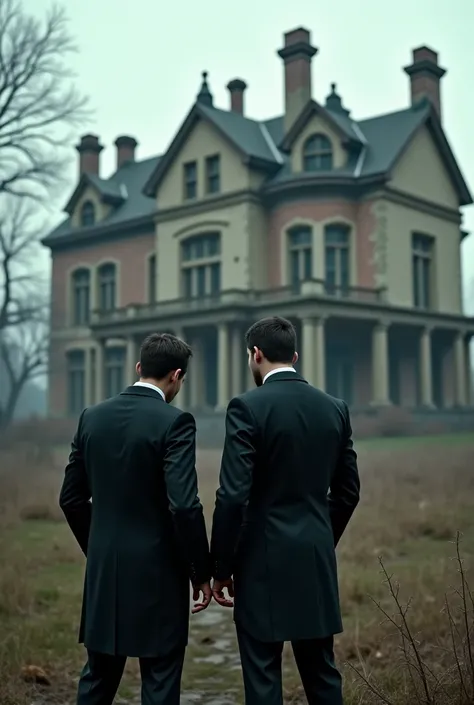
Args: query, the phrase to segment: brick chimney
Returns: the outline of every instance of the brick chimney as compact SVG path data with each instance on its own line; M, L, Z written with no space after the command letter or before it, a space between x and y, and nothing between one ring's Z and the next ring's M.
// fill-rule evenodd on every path
M135 150L138 144L135 138L127 135L122 135L115 140L115 144L117 152L117 170L124 164L128 162L135 162Z
M248 85L241 79L236 78L232 80L227 84L227 88L230 94L230 108L232 112L238 113L242 115L244 114L244 93Z
M426 98L430 101L441 119L441 107L440 84L441 79L447 71L438 65L438 53L426 46L423 46L413 50L413 63L409 66L405 67L404 70L410 78L411 94L411 103L414 107Z
M287 132L311 97L311 60L318 50L310 44L310 31L301 27L288 32L284 36L284 47L277 52L284 62L285 88L285 132Z
M99 156L103 148L99 141L99 137L92 134L83 135L76 148L79 154L79 176L85 173L99 175Z

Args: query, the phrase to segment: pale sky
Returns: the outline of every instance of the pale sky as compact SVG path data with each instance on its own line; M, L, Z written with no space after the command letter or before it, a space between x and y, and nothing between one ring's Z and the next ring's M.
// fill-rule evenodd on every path
M330 82L336 82L346 108L358 119L399 109L409 104L409 80L401 68L411 63L411 49L424 44L439 52L439 63L449 71L442 81L443 124L470 190L474 192L474 129L473 125L474 47L474 0L399 0L396 4L370 0L357 3L352 0L318 3L313 0L241 0L234 4L213 0L197 3L186 0L170 4L151 0L69 0L66 5L81 53L72 59L80 89L88 94L96 115L83 131L97 132L106 148L102 153L101 176L106 176L113 170L115 159L114 139L120 134L130 134L139 141L138 159L164 152L192 104L199 89L202 71L207 69L216 107L229 107L225 85L231 78L243 78L248 84L245 112L249 117L264 118L283 113L283 65L275 51L283 45L283 33L300 25L309 29L319 52L313 59L313 97L321 102L329 91ZM473 233L462 245L466 313L474 314L474 206L465 209L463 227ZM40 15L50 6L49 0L22 0L27 9ZM77 167L75 162L70 174L72 191ZM71 193L65 191L64 202Z

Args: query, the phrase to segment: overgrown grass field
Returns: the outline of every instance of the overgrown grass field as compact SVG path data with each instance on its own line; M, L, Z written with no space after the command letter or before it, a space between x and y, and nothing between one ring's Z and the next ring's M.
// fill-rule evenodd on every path
M467 587L474 559L474 436L462 435L359 442L358 449L363 499L338 549L341 596L346 631L336 639L337 657L344 674L346 705L362 703L464 705L474 702L474 634L470 633L474 620L473 598ZM34 441L14 444L0 452L0 705L68 705L74 701L77 678L84 659L84 651L76 642L85 562L57 508L57 498L67 451L64 447L53 452ZM191 637L185 666L183 703L239 704L243 702L241 673L230 612L213 605L208 611L191 619ZM209 522L212 512L221 453L203 450L199 455L200 492ZM140 703L137 664L130 662L117 702ZM285 653L285 686L287 702L304 702L290 652ZM408 613L404 608L411 598Z

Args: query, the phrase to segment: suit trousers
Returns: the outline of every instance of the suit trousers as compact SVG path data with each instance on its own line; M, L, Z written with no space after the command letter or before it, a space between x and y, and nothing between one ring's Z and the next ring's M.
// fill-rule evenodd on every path
M181 680L185 651L185 647L160 658L139 658L142 683L141 698L142 705L179 705ZM78 686L77 705L112 705L123 675L127 657L102 654L88 650L88 660L82 672Z
M282 680L282 664L283 642L261 642L255 639L246 632L236 627L242 666L245 694L245 705L283 705ZM296 663L309 705L343 705L341 676L335 665L333 647L333 635L324 639L304 640L291 642Z

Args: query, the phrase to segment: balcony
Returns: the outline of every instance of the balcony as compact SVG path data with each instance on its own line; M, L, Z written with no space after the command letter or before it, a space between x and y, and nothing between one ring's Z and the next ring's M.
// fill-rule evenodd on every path
M145 322L191 316L195 314L217 313L228 309L241 311L250 315L261 306L275 303L281 305L298 301L304 302L310 300L331 302L335 304L350 301L361 304L383 304L385 300L385 289L372 289L360 287L346 287L328 286L324 280L304 280L296 287L290 286L264 290L225 290L216 295L159 301L151 304L133 304L111 311L93 311L91 324L93 328L120 324Z

